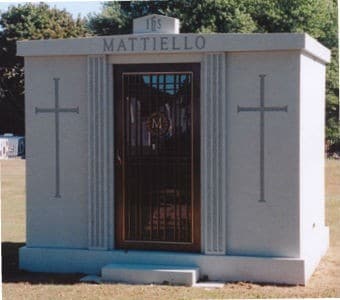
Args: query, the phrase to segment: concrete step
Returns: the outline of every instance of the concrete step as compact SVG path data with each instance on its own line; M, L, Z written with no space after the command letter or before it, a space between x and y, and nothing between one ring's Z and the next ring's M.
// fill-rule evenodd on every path
M182 285L193 286L199 278L199 268L191 266L170 266L162 265L140 264L110 264L103 267L101 271L102 279L103 281L120 282L139 284L159 284Z

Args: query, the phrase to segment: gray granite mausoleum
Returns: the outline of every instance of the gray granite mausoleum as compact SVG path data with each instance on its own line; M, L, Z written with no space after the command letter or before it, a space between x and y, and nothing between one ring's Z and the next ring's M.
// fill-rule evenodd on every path
M306 34L296 33L250 34L179 34L179 20L163 16L151 15L134 20L134 34L69 39L26 41L18 42L18 55L25 58L27 197L27 246L20 248L20 269L39 272L79 272L101 276L103 280L135 282L176 283L194 284L201 278L217 281L245 281L305 284L328 247L329 231L325 225L324 160L325 65L330 59L330 51Z

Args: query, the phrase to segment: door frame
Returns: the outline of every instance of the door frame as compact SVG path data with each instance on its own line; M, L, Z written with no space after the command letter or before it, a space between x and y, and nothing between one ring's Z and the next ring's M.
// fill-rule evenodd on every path
M114 93L114 171L115 190L114 192L115 220L115 248L127 250L131 249L140 250L164 250L173 251L200 252L201 248L201 208L200 185L200 76L201 63L166 63L162 64L119 64L113 65ZM124 240L125 213L123 204L125 195L124 187L125 183L124 176L124 169L123 132L122 128L124 121L122 100L123 88L123 82L122 77L123 73L141 73L145 72L193 72L193 84L191 108L192 112L192 131L191 156L192 160L191 167L191 188L192 210L192 243L174 242L132 241Z

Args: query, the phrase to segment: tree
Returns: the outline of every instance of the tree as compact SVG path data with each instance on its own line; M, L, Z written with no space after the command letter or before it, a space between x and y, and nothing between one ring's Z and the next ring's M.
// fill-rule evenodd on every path
M102 12L99 14L94 14L90 15L87 23L87 27L93 34L98 35L126 34L130 33L128 26L129 21L127 17L121 8L122 4L118 2L104 2L103 5Z
M173 11L173 15L182 21L181 26L182 32L229 32L248 33L256 31L256 25L251 16L247 11L244 1L230 0L211 0L203 1L197 0L189 1L191 0L182 1L176 0L171 2L168 11Z
M171 0L169 1L135 1L113 2L104 2L103 6L102 13L93 15L89 17L88 27L94 34L99 35L122 34L131 33L132 27L132 19L154 13L166 15L181 19L181 32L252 32L256 30L256 26L251 17L246 11L246 8L242 1L232 0L208 0L204 1L196 0Z
M245 0L248 12L256 23L259 32L305 32L317 39L328 47L334 47L337 43L336 8L335 1L331 0L280 0L276 1L266 0Z
M329 154L336 152L340 152L340 135L339 112L339 52L337 48L332 48L332 56L331 63L327 67L326 97L326 138L328 149Z
M329 152L340 151L340 136L339 113L339 84L338 55L338 39L337 30L338 26L337 13L337 0L282 0L278 1L264 0L247 0L248 11L257 25L259 32L306 32L318 40L327 47L332 50L332 56L331 63L327 65L326 86L326 140Z
M80 19L73 20L71 15L64 10L60 10L50 7L46 4L41 3L37 5L31 4L18 5L10 7L8 11L4 12L0 15L0 25L3 29L0 32L0 126L0 132L13 132L17 134L24 134L24 100L23 59L16 56L16 44L17 40L32 39L64 38L82 36L86 34L85 25L85 21Z

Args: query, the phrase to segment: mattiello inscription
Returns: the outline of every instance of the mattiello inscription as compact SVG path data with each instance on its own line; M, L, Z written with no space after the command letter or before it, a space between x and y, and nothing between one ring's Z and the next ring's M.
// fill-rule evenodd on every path
M110 38L103 38L103 51L107 53L120 52L120 53L129 52L137 52L172 51L180 51L201 50L205 49L206 45L206 41L205 37L200 35L194 36L161 36L145 37L146 36L138 37Z

